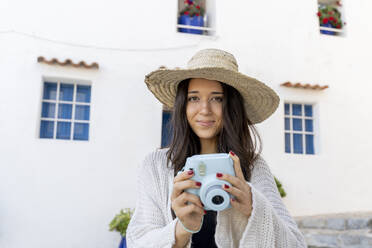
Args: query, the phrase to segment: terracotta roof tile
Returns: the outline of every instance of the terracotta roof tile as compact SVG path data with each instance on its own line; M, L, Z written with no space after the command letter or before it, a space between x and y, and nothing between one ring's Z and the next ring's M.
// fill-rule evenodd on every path
M295 88L311 89L314 90L323 90L330 87L327 85L321 86L317 84L316 85L306 84L298 83L284 82L286 83L282 83L281 86Z
M85 62L86 61L81 61L78 63L74 63L71 59L67 59L63 62L59 61L57 58L53 58L49 60L45 59L42 55L37 58L37 62L41 63L45 63L51 65L57 64L62 66L66 66L70 65L74 67L83 67L88 69L93 68L98 69L99 67L98 63L94 62L91 64L90 65Z

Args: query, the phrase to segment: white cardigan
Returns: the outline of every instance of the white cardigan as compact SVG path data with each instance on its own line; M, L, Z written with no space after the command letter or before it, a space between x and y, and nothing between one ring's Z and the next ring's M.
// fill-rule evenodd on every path
M250 182L246 182L251 186L253 210L249 218L233 208L218 212L215 239L217 246L221 248L245 247L264 248L305 248L306 246L303 236L283 204L272 174L264 160L260 157L255 163ZM175 229L178 218L172 220L170 195L173 184L174 171L166 166L166 149L158 149L147 156L142 165L138 168L137 199L135 211L127 230L127 244L129 248L171 248L175 243ZM187 247L190 247L191 239Z

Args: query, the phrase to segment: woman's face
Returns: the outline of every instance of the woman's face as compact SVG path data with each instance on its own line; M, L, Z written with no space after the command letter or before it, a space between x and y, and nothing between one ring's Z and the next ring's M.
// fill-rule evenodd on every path
M195 78L190 80L188 89L186 111L187 119L190 126L197 136L201 139L212 140L216 138L222 127L222 113L223 91L222 85L218 81L214 81L205 79Z

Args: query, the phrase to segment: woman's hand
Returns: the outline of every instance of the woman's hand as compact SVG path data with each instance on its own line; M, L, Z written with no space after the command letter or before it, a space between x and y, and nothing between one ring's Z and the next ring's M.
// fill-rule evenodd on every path
M235 198L230 200L232 207L236 209L248 217L250 217L252 210L252 197L251 188L246 182L244 178L242 170L240 165L240 161L237 155L235 155L231 150L229 154L232 159L234 163L235 176L229 175L227 174L217 173L216 178L229 182L233 186L224 185L223 188L225 191L233 195Z
M184 192L185 189L190 188L197 188L197 189L201 187L201 183L189 179L194 175L192 170L188 171L185 171L176 176L174 179L173 191L171 197L171 206L176 215L185 227L191 230L199 230L203 216L206 213L201 202L199 197L195 195L190 193Z

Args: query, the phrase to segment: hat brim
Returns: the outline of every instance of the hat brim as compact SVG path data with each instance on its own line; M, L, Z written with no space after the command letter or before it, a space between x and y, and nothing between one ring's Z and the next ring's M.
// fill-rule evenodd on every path
M244 74L223 68L213 67L208 68L188 69L158 69L146 75L145 81L149 89L159 101L169 108L173 107L178 85L182 81L191 78L201 78L218 81L230 85L239 91L243 98L245 107L248 117L252 123L256 124L261 122L268 118L277 109L279 102L279 97L272 89L261 82Z

